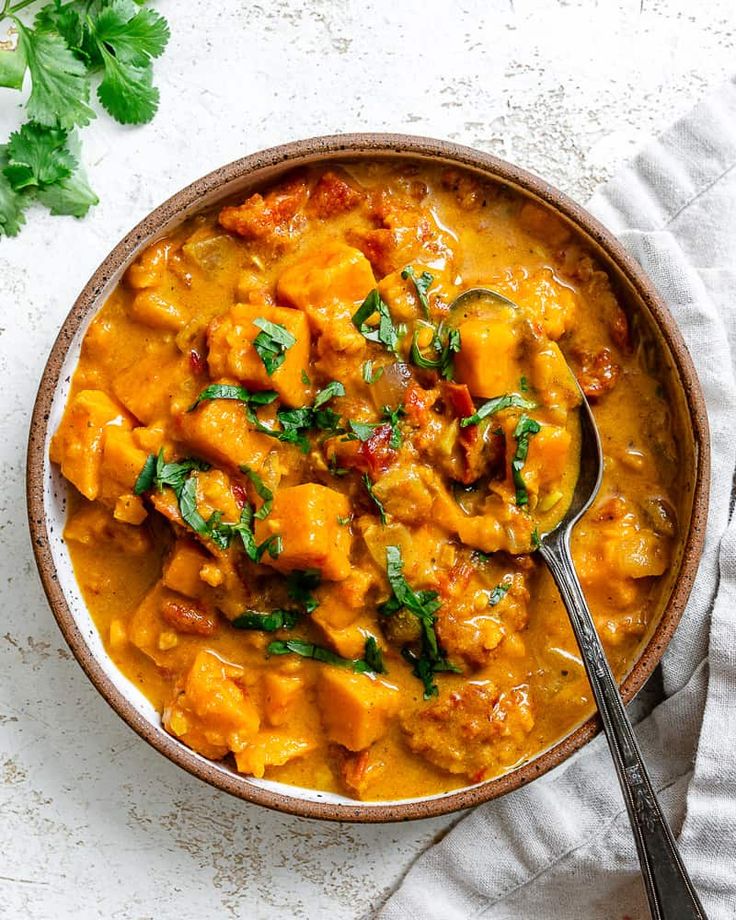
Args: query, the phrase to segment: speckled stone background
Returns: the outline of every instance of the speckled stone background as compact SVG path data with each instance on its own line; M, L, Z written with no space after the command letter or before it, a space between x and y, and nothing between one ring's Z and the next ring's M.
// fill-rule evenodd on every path
M369 917L412 861L453 819L383 827L336 826L279 816L221 795L166 762L122 724L92 688L66 649L41 592L26 531L23 481L28 415L45 358L63 318L84 282L113 244L152 207L201 174L248 152L299 137L354 130L401 131L453 139L519 162L583 201L618 165L728 74L736 61L734 0L608 0L573 2L490 0L289 0L160 2L174 35L158 71L162 109L152 126L125 130L102 117L83 133L86 165L102 203L82 223L33 211L20 238L0 241L0 556L2 595L0 635L0 917L49 918L222 918ZM15 96L0 89L0 127L3 138L18 119Z

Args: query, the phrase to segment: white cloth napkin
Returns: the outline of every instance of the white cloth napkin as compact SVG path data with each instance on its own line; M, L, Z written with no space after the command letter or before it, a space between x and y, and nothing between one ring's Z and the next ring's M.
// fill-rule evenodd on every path
M711 500L705 550L689 605L661 665L665 699L636 728L654 783L711 920L736 918L736 531L732 495L736 454L736 395L734 360L736 349L736 78L693 110L594 195L588 206L622 241L653 279L677 320L696 364L709 411L713 457ZM526 788L474 810L418 859L380 914L382 920L645 920L648 911L628 820L604 738L600 736L576 757Z

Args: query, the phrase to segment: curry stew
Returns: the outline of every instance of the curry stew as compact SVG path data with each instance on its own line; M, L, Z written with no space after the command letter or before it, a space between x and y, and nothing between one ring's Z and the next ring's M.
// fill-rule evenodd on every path
M87 331L63 420L52 441L51 457L74 487L65 534L79 583L113 660L159 709L167 732L210 759L225 759L245 774L371 800L425 796L497 776L544 750L591 713L591 695L563 606L535 551L538 538L565 514L576 479L579 453L578 382L593 403L606 454L604 487L574 536L575 561L615 673L625 674L661 605L666 570L677 548L678 453L663 389L603 272L581 242L555 216L510 189L459 169L384 161L307 169L225 208L194 217L141 253ZM482 285L512 300L468 297L452 312L448 306L462 292Z

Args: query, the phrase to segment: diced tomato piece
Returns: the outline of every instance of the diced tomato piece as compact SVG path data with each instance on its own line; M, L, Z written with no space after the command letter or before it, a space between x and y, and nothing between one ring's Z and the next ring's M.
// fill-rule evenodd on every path
M389 424L379 426L370 438L363 442L358 452L359 459L364 462L371 474L375 475L387 469L392 463L396 456L396 451L388 445L392 436L392 428Z
M412 425L419 428L423 427L428 423L430 410L439 397L436 389L427 390L423 388L413 380L407 389L404 401L404 408L408 422Z

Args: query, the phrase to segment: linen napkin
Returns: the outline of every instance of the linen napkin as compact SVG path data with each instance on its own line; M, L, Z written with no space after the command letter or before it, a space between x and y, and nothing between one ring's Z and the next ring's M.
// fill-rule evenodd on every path
M710 919L736 918L736 522L733 515L733 491L736 456L736 395L734 360L736 349L736 77L675 125L593 196L587 207L614 232L649 274L678 322L694 360L706 398L712 438L712 480L705 550L688 607L661 664L664 698L636 729L655 786ZM474 810L418 859L379 915L384 920L644 920L649 916L631 831L605 740L601 735L578 755L532 785Z

